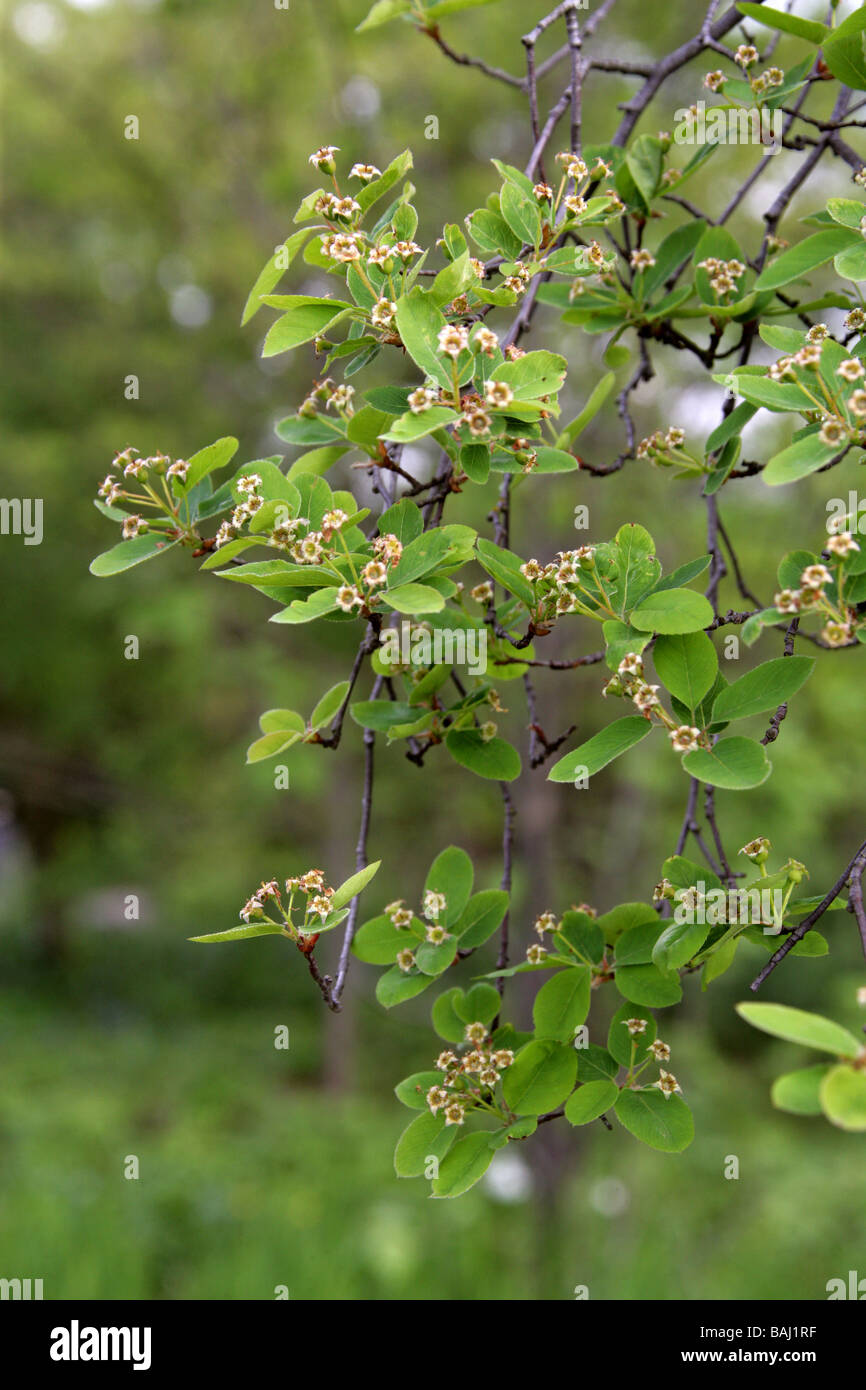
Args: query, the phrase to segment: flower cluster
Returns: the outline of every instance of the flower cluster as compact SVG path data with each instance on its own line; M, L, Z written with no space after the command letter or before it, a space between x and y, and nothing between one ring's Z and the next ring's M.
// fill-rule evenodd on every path
M746 267L741 261L734 259L726 261L712 256L699 263L698 268L706 271L709 277L710 285L719 300L728 301L732 295L738 292L738 282L745 272Z
M841 597L844 583L843 568L845 561L860 550L860 545L849 531L842 531L829 536L826 547L829 559L836 562L838 572L834 575L825 563L810 564L801 573L798 589L783 588L774 595L774 605L779 613L786 615L807 615L811 613L819 615L825 620L820 636L829 647L847 646L853 641L860 622L856 608L849 606Z
M452 934L448 932L439 919L447 910L447 900L444 894L431 890L426 890L423 896L420 912L423 919L424 939L428 944L441 945L452 939ZM407 908L403 899L390 902L384 909L384 913L398 930L409 931L413 926L415 919L411 909ZM408 973L415 967L415 954L412 948L406 947L397 954L396 963L403 972Z
M107 474L97 489L97 495L108 507L120 502L154 510L175 521L179 519L178 499L174 494L170 485L173 479L182 484L186 481L189 466L186 460L174 460L161 453L150 456L141 456L138 450L130 446L115 455ZM149 530L149 521L137 513L125 517L122 526L122 538L127 541Z
M659 686L647 683L644 679L643 659L639 653L630 652L625 654L620 661L616 671L603 688L602 694L630 698L638 711L650 722L654 720L666 727L673 751L681 754L689 752L699 747L709 747L707 736L698 728L679 724L663 707L658 695Z
M282 887L276 878L265 882L253 893L241 909L239 915L244 922L250 925L262 922L269 922L280 927L288 936L297 941L315 934L332 912L331 902L335 889L326 883L323 870L311 869L296 877L287 878ZM301 899L299 922L294 922L295 898Z
M496 1047L484 1022L473 1022L466 1025L464 1039L458 1050L448 1049L439 1054L434 1067L443 1074L440 1082L429 1088L426 1094L427 1106L434 1115L442 1110L446 1125L463 1125L467 1112L480 1108L488 1109L490 1096L500 1082L502 1073L515 1061L512 1049Z

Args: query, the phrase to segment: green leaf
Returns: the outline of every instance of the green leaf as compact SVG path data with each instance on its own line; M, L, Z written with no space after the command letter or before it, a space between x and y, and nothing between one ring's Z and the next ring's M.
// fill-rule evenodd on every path
M829 1064L819 1064L814 1066L800 1069L783 1075L776 1079L771 1089L771 1099L774 1106L791 1113L803 1115L816 1115L821 1114L820 1085L830 1069Z
M642 285L645 298L650 298L665 282L676 271L691 257L706 228L706 224L698 218L685 223L665 237L655 252L655 265L644 271Z
M405 1078L394 1088L395 1094L402 1104L408 1108L421 1111L426 1109L426 1093L431 1087L441 1084L442 1078L442 1072L434 1070L430 1070L415 1073Z
M376 0L366 17L357 27L357 32L359 32L380 26L394 18L409 13L412 7L411 0Z
M194 454L188 461L188 467L183 489L187 493L206 476L215 470L228 464L238 449L238 440L232 437L223 437Z
M538 205L532 196L528 195L514 184L507 181L502 189L500 196L500 209L503 217L514 234L531 246L537 245L541 234L541 215Z
M508 360L493 369L491 374L497 379L510 385L518 402L533 401L542 396L556 394L565 381L567 370L567 360L559 354L544 350L528 351L525 356L514 361Z
M826 1117L835 1125L850 1132L866 1132L866 1072L841 1065L830 1069L820 1085L820 1103Z
M838 253L853 243L857 234L846 228L835 226L815 233L799 243L785 250L762 271L755 284L756 291L775 290L809 274L814 270L833 259Z
M572 1041L577 1027L584 1022L589 1012L591 985L591 973L588 966L577 965L561 971L545 982L537 994L533 1007L533 1019L536 1037L555 1039L564 1042Z
M275 757L299 741L303 736L303 732L292 731L283 729L268 732L262 737L254 741L247 750L246 759L247 764L252 764Z
M273 923L263 922L243 926L212 934L189 938L190 941L201 943L214 943L250 939L260 936L282 934L282 927Z
M640 1065L647 1059L649 1046L656 1038L657 1027L655 1018L647 1007L627 1002L617 1010L610 1024L607 1047L610 1056L623 1067L629 1068L633 1064ZM626 1026L629 1019L641 1019L645 1021L646 1027L643 1033L632 1035ZM581 1076L586 1074L582 1059L580 1065Z
M834 257L834 268L841 277L856 282L866 281L866 244L861 240L860 242L848 247Z
M492 3L499 3L499 0L435 0L434 4L427 6L426 15L427 20L436 20L449 14L483 6Z
M537 1130L538 1122L536 1116L526 1116L492 1133L489 1137L490 1146L496 1150L501 1149L511 1140L523 1139L531 1136Z
M294 601L281 611L271 616L269 621L280 624L301 624L313 621L336 610L338 586L328 586L313 593L307 599Z
M666 1007L679 1002L682 997L682 988L677 977L662 974L655 965L648 963L622 966L617 968L615 978L617 988L624 998L633 1003L642 1004L652 1008Z
M396 962L399 952L404 949L416 949L419 939L411 930L396 928L387 915L380 915L364 923L358 930L352 943L352 952L359 959L367 963L379 965L390 965ZM420 926L418 919L413 919Z
M331 723L349 692L349 681L343 681L331 687L319 701L315 707L310 718L310 727L313 732Z
M463 998L463 992L459 987L455 987L438 997L434 1002L431 1015L434 1030L443 1040L453 1043L465 1042L465 1031L466 1021L455 1011L454 1002L456 997ZM499 1001L498 992L494 991L497 995L497 1008Z
M413 539L406 545L397 566L392 570L389 579L390 590L398 588L433 571L446 559L452 546L451 538L444 529L436 529L422 534Z
M826 25L791 14L775 10L764 4L748 3L743 0L738 0L737 8L742 13L762 25L795 35L819 46L827 34L831 32Z
M476 543L479 562L489 575L515 596L530 606L534 604L534 591L532 586L520 572L521 561L518 555L480 536Z
M652 962L663 972L674 970L684 965L700 950L707 938L711 929L708 924L697 922L680 924L673 921L659 936L652 950Z
M625 655L631 653L640 654L651 640L650 634L640 632L619 620L606 620L602 625L602 630L606 644L605 662L611 671L617 671L619 665Z
M448 733L445 741L449 754L462 766L485 778L509 782L517 778L521 771L520 755L514 747L502 738L494 737L485 741L478 730L454 730Z
M245 325L262 306L262 296L270 293L278 283L296 255L311 234L314 229L310 227L304 227L287 238L283 244L275 249L274 253L268 260L257 278L249 294L242 314L241 325Z
M613 389L616 380L615 373L611 371L601 378L594 388L582 410L557 438L556 442L557 448L570 448L599 412Z
M388 590L381 596L384 605L402 614L415 615L441 611L445 606L445 599L438 590L430 586L417 583L408 583Z
M622 1090L614 1107L615 1113L622 1125L636 1138L653 1148L666 1152L680 1152L689 1146L694 1136L694 1127L691 1110L677 1094L666 1097L657 1089L635 1090Z
M460 949L474 948L484 943L501 924L509 905L509 894L502 890L485 890L472 896L452 929L459 939Z
M708 568L710 561L709 554L685 563L661 579L654 587L654 593L684 586Z
M736 1005L737 1012L750 1024L774 1036L808 1047L855 1059L860 1054L861 1044L857 1038L842 1026L821 1016L784 1005L747 1002Z
M704 629L712 623L714 615L711 605L704 596L687 589L671 589L650 594L631 612L630 619L631 625L639 629L666 635L688 633Z
M495 1149L491 1148L489 1130L466 1135L457 1141L440 1164L438 1176L432 1182L432 1195L436 1198L453 1198L463 1194L482 1178L495 1155Z
M855 229L859 231L861 221L866 211L866 204L859 199L843 198L836 197L827 199L827 209L833 220L842 225ZM791 351L787 347L782 350ZM798 342L797 347L802 345Z
M641 716L625 716L610 725L555 763L548 774L548 780L556 782L574 782L578 771L587 776L592 776L643 739L651 730L651 724Z
M652 923L659 931L659 918L654 908L650 904L639 902L627 902L619 905L597 919L597 924L602 932L605 941L610 945L615 945L623 934L632 927Z
M483 484L487 481L490 470L490 451L489 446L477 444L467 444L462 446L460 453L460 465L472 483Z
M614 1105L619 1094L619 1089L613 1080L595 1080L581 1084L568 1099L565 1105L565 1117L569 1123L575 1126L582 1125L597 1119Z
M438 346L438 333L446 324L445 317L430 298L417 286L398 300L396 315L397 328L404 345L411 358L422 371L440 385L450 390L452 386L450 366L446 366Z
M645 204L648 208L658 188L663 166L663 146L658 137L646 134L638 137L627 152L626 163L629 172Z
M501 254L508 260L512 260L520 255L522 248L521 240L511 229L505 220L499 213L487 208L483 208L473 212L468 220L468 226L471 237L486 255Z
M662 923L654 910L652 919L639 920L622 932L616 943L616 962L619 967L640 964L649 964L652 960L653 949L662 929Z
M499 1012L501 1005L501 999L495 987L485 983L476 983L465 994L460 988L453 992L452 1004L456 1014L464 1023L481 1022L489 1027Z
M428 1111L413 1119L398 1141L394 1156L394 1165L397 1176L405 1178L422 1176L430 1157L443 1160L455 1139L456 1131L454 1127L446 1127L444 1117L440 1114L434 1115Z
M425 892L429 891L443 894L446 899L446 909L438 920L450 930L456 929L454 924L458 922L467 906L472 889L474 877L474 869L470 858L462 848L450 846L437 855L430 867L425 883Z
M411 722L417 716L417 710L407 703L387 700L358 701L350 706L349 711L352 718L362 727L385 733L393 726Z
M812 672L816 663L813 657L791 656L769 660L743 675L721 691L713 704L712 719L714 723L735 720L775 709L800 689Z
M653 648L653 662L660 680L666 688L693 712L714 684L718 670L718 659L715 646L703 631L677 635L659 636Z
M605 943L603 933L597 921L581 910L569 910L564 913L556 938L558 944L566 943L585 963L597 963L602 960Z
M839 454L842 447L839 443L832 445L821 442L817 431L796 439L788 446L770 458L762 473L763 482L769 486L778 486L791 483L817 471Z
M413 167L413 157L410 150L406 149L394 158L386 167L381 176L364 185L354 196L364 213L372 206L401 179Z
M97 577L109 577L135 566L173 548L177 541L167 541L163 533L152 531L119 543L93 560L89 568L91 574Z
M396 965L379 977L375 992L377 1001L385 1008L391 1008L414 997L424 991L432 982L431 976L418 972L404 972Z
M841 82L857 90L866 89L866 53L864 49L863 32L866 27L866 14L862 6L845 20L824 40L823 47L824 60L832 73Z
M406 413L393 422L381 438L402 443L409 443L426 436L450 423L458 418L456 411L446 406L434 406L420 414Z
M382 513L378 521L379 535L395 534L405 548L422 533L423 519L419 507L408 498L404 498Z
M280 303L273 306L285 310L268 331L262 350L262 357L271 357L319 337L335 317L354 306L344 301L299 295L293 296L267 297L272 300L278 298Z
M756 741L739 736L719 740L711 750L698 749L684 755L681 764L687 773L698 780L720 788L735 790L744 790L754 788L766 780L772 769L763 746Z
M358 895L374 876L380 867L381 861L376 861L358 871L343 882L335 892L331 900L331 910L336 911L346 906Z
M578 1068L578 1059L574 1047L550 1040L536 1040L521 1048L503 1078L503 1092L506 1103L518 1115L546 1113L560 1105L573 1090Z

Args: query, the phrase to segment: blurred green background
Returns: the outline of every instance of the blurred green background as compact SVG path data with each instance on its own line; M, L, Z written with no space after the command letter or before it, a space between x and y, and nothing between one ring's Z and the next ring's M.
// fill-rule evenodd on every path
M0 757L0 1277L43 1277L46 1298L266 1298L285 1285L293 1299L569 1299L580 1284L595 1298L823 1298L826 1281L863 1265L863 1139L772 1111L768 1084L799 1055L741 1025L732 1010L764 956L750 946L708 997L690 980L683 1008L662 1025L699 1131L684 1156L651 1153L621 1131L568 1132L556 1125L500 1157L483 1185L456 1202L430 1203L425 1184L393 1177L391 1148L408 1118L390 1088L436 1054L427 995L387 1016L372 999L375 969L354 964L344 1014L328 1015L297 957L271 941L202 951L186 937L229 926L259 879L321 865L335 882L352 870L361 765L359 729L349 724L338 755L308 746L291 751L289 790L275 790L271 765L243 766L263 708L311 706L349 668L351 637L337 650L318 631L269 628L267 600L196 570L185 553L107 581L90 577L87 563L116 538L90 501L114 451L127 445L184 457L222 434L236 434L247 459L281 449L272 426L300 401L317 366L309 349L262 364L263 317L238 328L245 293L312 183L306 155L325 140L341 146L341 161L385 162L412 146L423 243L485 201L492 155L523 165L529 149L521 94L449 64L407 24L355 35L366 0L111 0L25 0L5 4L3 495L45 498L44 543L0 537L2 655ZM524 944L539 910L647 897L679 828L686 783L655 739L606 772L586 797L525 772L520 784L514 925ZM773 747L774 777L754 793L717 795L721 826L732 849L760 833L809 866L814 892L831 883L863 835L862 655L825 656ZM499 880L499 794L440 755L420 770L380 747L371 854L386 861L362 915L395 896L416 899L431 857L450 842L469 850L482 888ZM697 486L634 463L611 479L541 479L523 491L512 544L543 559L573 543L573 506L588 503L594 540L637 518L652 530L667 566L702 553L705 520ZM820 544L827 496L859 485L848 463L829 477L772 493L756 478L727 489L721 503L753 589L767 602L782 552ZM859 1029L854 990L865 978L851 918L835 915L828 958L786 961L764 995L824 1011ZM656 379L636 396L639 432L681 423L698 444L717 421L722 391L662 348ZM620 2L595 41L597 51L646 62L689 36L704 8ZM518 72L521 33L547 9L535 0L508 0L446 24L452 43ZM575 721L583 738L606 722L599 668L538 677L541 722L551 737ZM538 339L569 355L571 406L579 407L599 377L604 343L564 327L550 309L539 316ZM718 154L688 195L716 216L758 157L745 147ZM607 138L634 79L593 77L585 105L587 139ZM785 152L733 221L754 255L762 212L798 157ZM672 128L675 109L698 98L708 62L697 62L667 87L641 129ZM850 187L842 162L818 169L780 232L796 240L800 215ZM551 638L544 655L573 656L598 645L591 626L575 622ZM611 459L622 445L611 410L580 446L588 458ZM502 685L508 731L526 745L520 684ZM491 497L459 499L452 517L482 525ZM341 463L333 475L365 497L363 477ZM750 436L753 457L777 437L766 424ZM290 289L314 288L317 273L298 265ZM543 86L545 110L565 81L562 67ZM126 895L139 895L140 921L124 921ZM126 116L139 117L140 139L123 139ZM123 398L127 375L139 376L140 399ZM729 1154L740 1158L739 1181L722 1176ZM123 658L127 635L139 637L140 659ZM123 1178L128 1155L138 1156L140 1179ZM427 116L439 117L439 139L424 139ZM289 1051L273 1046L280 1025L290 1028ZM729 579L722 602L740 606Z

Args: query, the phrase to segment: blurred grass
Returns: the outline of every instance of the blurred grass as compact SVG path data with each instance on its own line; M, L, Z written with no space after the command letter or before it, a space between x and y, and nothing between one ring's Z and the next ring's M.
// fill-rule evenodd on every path
M354 1096L323 1095L313 1088L293 1047L286 1053L273 1049L269 1009L186 1018L180 1013L131 1029L56 1010L49 1021L37 1006L5 997L3 1025L4 1084L0 1098L5 1198L0 1218L3 1272L44 1278L46 1299L271 1299L282 1284L292 1299L568 1300L577 1285L588 1285L590 1299L732 1299L823 1298L826 1281L862 1264L862 1170L855 1137L770 1111L766 1089L775 1064L792 1062L783 1050L750 1070L681 1024L670 1037L695 1113L699 1136L688 1153L673 1158L648 1151L621 1132L561 1133L542 1164L528 1146L509 1152L502 1184L514 1190L513 1165L529 1161L538 1187L515 1201L504 1201L485 1186L454 1202L430 1202L425 1181L397 1181L391 1169L390 1149L410 1115L367 1087ZM544 1191L550 1161L566 1162L559 1192ZM140 1162L138 1180L122 1176L130 1154ZM739 1180L722 1176L732 1154L740 1160ZM397 1077L392 1056L375 1068Z

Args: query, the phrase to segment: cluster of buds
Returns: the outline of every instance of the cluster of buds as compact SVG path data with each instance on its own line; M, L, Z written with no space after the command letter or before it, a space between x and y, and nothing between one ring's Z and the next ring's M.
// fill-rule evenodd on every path
M181 483L185 482L189 465L185 460L174 460L160 452L152 456L141 456L138 450L130 446L115 455L106 476L97 489L97 495L109 505L121 499L139 501L145 505L164 510L162 500L153 492L156 485L161 484L169 503L173 503L165 485L165 480L177 479ZM134 490L137 483L143 487L146 495L140 494ZM145 530L146 526L142 523L139 529ZM140 522L141 518L129 518Z
M602 591L595 546L585 545L575 549L557 552L555 560L543 566L534 558L520 565L520 573L534 586L543 606L544 619L548 619L567 613L577 612L586 614L594 611ZM598 594L587 588L587 581L592 581L597 588Z
M298 414L305 418L313 418L318 413L319 407L323 404L326 411L332 409L346 421L354 412L354 387L344 383L337 384L330 378L325 378L321 381L316 383L312 391L302 402L298 409Z
M285 933L297 941L315 934L332 912L331 901L335 890L325 882L324 872L313 868L296 877L286 878L283 889L276 879L265 882L252 894L240 911L240 918L247 924L268 921L280 926ZM301 920L296 924L293 919L294 899L300 895L303 901ZM279 921L268 911L269 907L278 914Z
M709 277L711 287L719 300L727 300L738 291L738 281L745 272L746 266L738 259L722 260L715 257L710 257L699 263L698 268L705 270Z
M635 455L639 459L647 459L657 467L677 467L692 472L703 472L704 465L684 447L685 433L683 429L677 426L671 426L666 431L658 430L639 441Z
M496 1089L503 1072L515 1061L512 1049L495 1047L485 1024L481 1022L473 1022L466 1025L460 1050L448 1049L439 1054L434 1067L442 1073L441 1082L429 1088L426 1095L427 1106L434 1115L442 1111L447 1125L462 1125L468 1112L475 1108Z
M751 81L752 90L758 98L768 91L783 84L785 77L784 71L776 66L772 66L756 76Z

